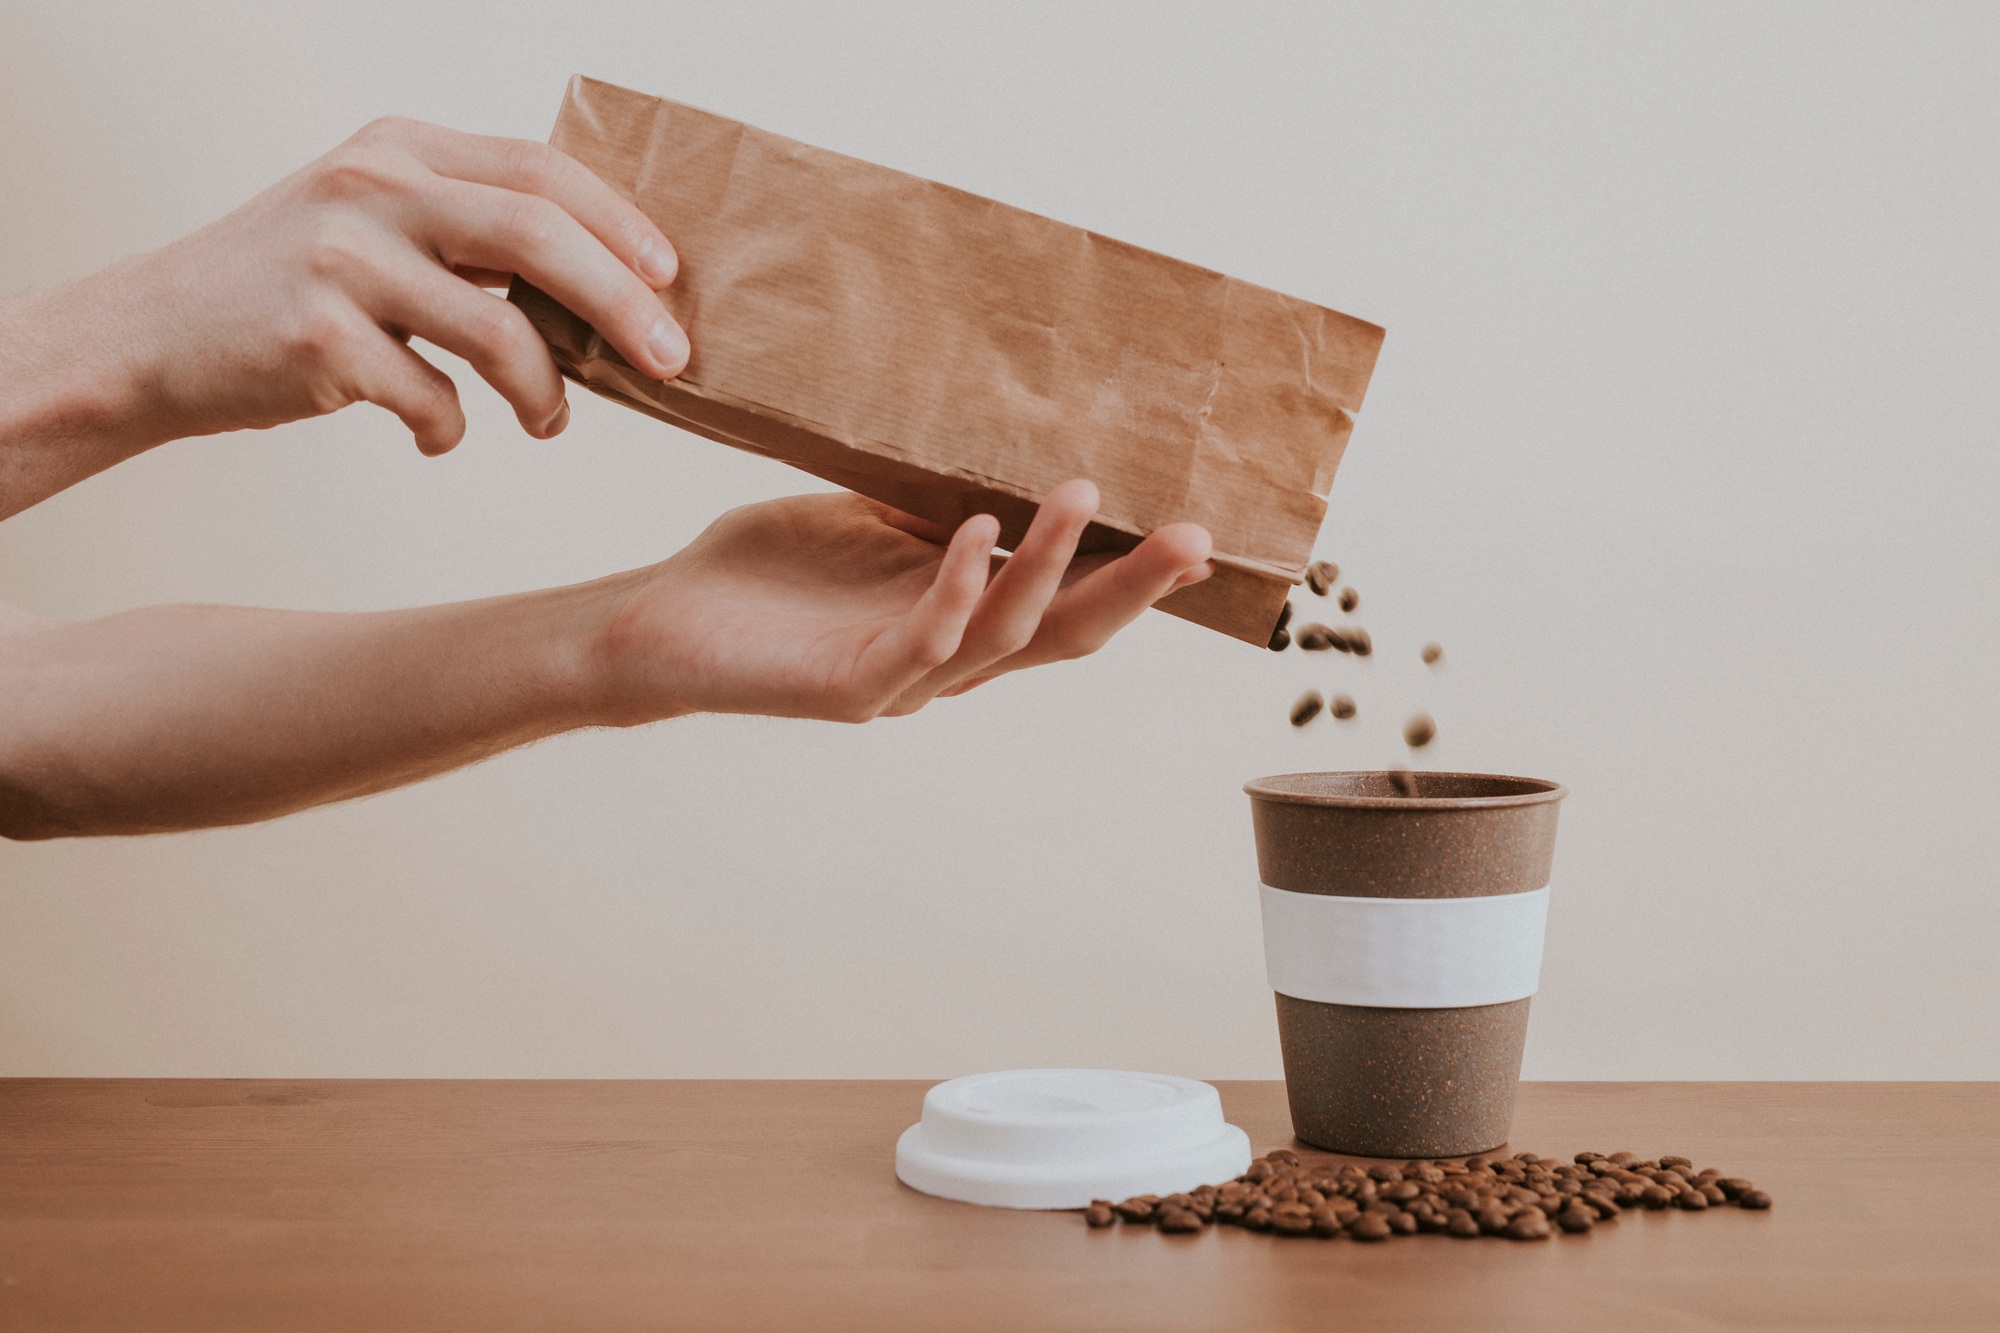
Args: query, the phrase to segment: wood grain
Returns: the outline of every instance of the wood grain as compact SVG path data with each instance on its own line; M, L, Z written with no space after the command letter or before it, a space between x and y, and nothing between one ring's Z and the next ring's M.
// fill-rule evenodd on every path
M1594 1234L1535 1244L1419 1237L1377 1246L1275 1238L1222 1228L1182 1239L1129 1228L1090 1233L1076 1215L980 1209L914 1194L892 1177L894 1138L918 1113L919 1082L0 1080L0 1329L476 1329L1271 1329L1327 1327L1504 1329L2000 1329L2000 1217L1989 1186L2000 1167L2000 1084L1531 1084L1523 1086L1514 1144L1540 1152L1676 1152L1754 1179L1777 1198L1770 1213L1632 1214ZM1291 1142L1281 1083L1221 1083L1226 1108L1261 1150Z

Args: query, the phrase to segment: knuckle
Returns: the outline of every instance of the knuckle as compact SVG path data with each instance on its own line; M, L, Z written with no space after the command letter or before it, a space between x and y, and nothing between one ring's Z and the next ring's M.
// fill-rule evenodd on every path
M562 213L556 206L538 196L524 195L509 205L500 220L499 233L504 243L515 253L530 255L544 254L553 247L561 231Z
M344 308L337 302L325 301L313 305L304 310L291 322L281 340L290 359L316 368L339 362L353 346L356 332Z
M531 140L515 139L508 141L502 152L502 167L509 184L514 188L536 194L548 193L562 183L566 159L546 145Z
M390 156L364 143L351 143L320 159L309 172L308 192L315 200L327 202L345 202L371 197L392 188L397 183L397 173Z
M510 360L529 348L530 341L540 343L526 319L516 306L497 300L485 300L469 321L467 332L473 346L490 361Z
M306 237L304 259L308 270L314 277L326 280L340 280L350 278L368 268L366 241L360 229L342 219L330 218L313 227Z
M353 137L352 142L377 144L391 142L400 142L408 136L415 123L408 118L394 115L388 115L369 120Z

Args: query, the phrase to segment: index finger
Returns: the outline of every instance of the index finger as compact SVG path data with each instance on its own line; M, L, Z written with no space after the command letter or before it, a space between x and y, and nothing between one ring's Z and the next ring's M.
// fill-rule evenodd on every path
M529 140L470 134L420 122L407 122L408 149L432 171L458 179L541 196L563 208L656 291L671 284L678 271L678 257L670 241L638 207L573 158L548 145Z

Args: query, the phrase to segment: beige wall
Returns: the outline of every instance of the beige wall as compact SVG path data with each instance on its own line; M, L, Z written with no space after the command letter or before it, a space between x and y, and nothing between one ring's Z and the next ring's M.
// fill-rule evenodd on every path
M195 5L14 3L0 10L0 293L47 285L193 228L386 111L539 138L574 70L663 93L988 194L1379 320L1392 331L1323 539L1359 585L1382 654L1369 664L1271 656L1155 615L1101 656L865 730L728 717L560 739L419 788L250 829L129 841L0 847L0 1074L943 1075L1003 1065L1093 1063L1232 1077L1277 1072L1242 780L1264 772L1385 763L1402 713L1426 705L1442 723L1435 764L1553 776L1571 784L1528 1072L1541 1077L2000 1077L2000 774L1998 481L2000 27L1990 6L1603 9L1350 7L1155 9L889 6L477 3ZM330 608L397 606L568 581L658 558L727 506L811 483L592 400L556 444L526 441L489 391L467 388L472 435L455 455L426 462L380 411L165 449L0 526L0 598L70 617L167 599ZM1362 701L1361 725L1291 734L1281 715L1299 688L1339 677ZM1451 654L1433 677L1412 656L1433 635Z

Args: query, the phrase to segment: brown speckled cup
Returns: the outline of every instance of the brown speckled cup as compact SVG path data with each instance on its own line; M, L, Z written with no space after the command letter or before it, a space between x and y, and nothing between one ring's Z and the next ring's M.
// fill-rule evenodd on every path
M1548 885L1563 786L1548 781L1483 774L1417 772L1413 797L1399 796L1387 772L1328 772L1269 777L1249 783L1261 880L1276 890L1348 897L1457 898L1530 892ZM1348 1154L1400 1158L1452 1157L1492 1150L1508 1138L1529 1012L1529 998L1465 1008L1386 1008L1324 1003L1277 994L1276 1003L1289 1102L1296 1135L1309 1144Z

